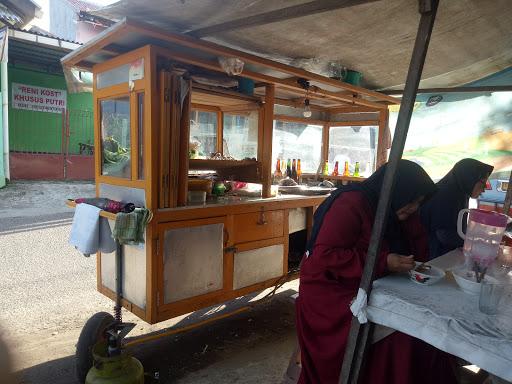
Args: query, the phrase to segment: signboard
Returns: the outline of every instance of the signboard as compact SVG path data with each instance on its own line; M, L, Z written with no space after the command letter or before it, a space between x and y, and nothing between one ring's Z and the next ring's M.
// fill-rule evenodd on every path
M137 80L145 78L144 77L144 60L145 59L141 58L130 64L129 75L129 82Z
M43 112L56 113L60 113L66 110L67 93L65 90L41 87L16 83L12 83L12 107L15 109L22 109Z

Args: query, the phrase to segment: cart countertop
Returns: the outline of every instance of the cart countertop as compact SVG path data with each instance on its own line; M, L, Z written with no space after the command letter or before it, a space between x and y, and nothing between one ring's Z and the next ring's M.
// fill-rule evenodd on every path
M305 207L312 207L317 206L323 202L327 195L314 196L292 195L287 194L269 198L253 197L238 197L224 198L202 204L196 204L173 208L161 209L154 213L158 221L169 221L212 217L230 214L235 214L265 210L289 209Z
M154 217L160 222L216 217L231 214L236 214L260 211L263 209L264 211L283 209L290 209L308 207L314 207L321 204L327 195L315 196L292 195L288 194L269 198L253 197L228 197L208 202L204 204L193 204L181 207L154 210ZM101 210L100 215L109 219L115 220L115 214ZM66 204L70 207L74 208L77 204L73 201L68 200Z

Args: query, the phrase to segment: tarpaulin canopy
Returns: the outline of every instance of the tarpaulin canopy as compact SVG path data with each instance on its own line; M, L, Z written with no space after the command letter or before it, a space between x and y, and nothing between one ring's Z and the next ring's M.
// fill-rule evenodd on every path
M135 0L122 0L95 13L101 16L117 19L125 17L154 24L170 31L188 33L192 35L278 60L323 74L329 74L329 62L338 61L343 65L363 74L363 85L375 89L402 89L418 23L418 1L404 0L359 1L299 0L275 1L261 0L154 0L145 3ZM441 2L420 87L450 87L469 83L512 66L512 46L510 38L512 34L512 6L509 0L482 1L478 0L452 0ZM351 4L357 4L350 7L342 7Z

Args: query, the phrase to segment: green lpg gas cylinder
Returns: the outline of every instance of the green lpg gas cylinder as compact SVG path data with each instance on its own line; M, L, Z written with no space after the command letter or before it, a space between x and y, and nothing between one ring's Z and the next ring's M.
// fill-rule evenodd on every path
M89 371L86 377L85 384L144 384L144 373L142 364L135 358L123 353L117 356L109 357L108 358L106 344L103 342L95 345L93 349L93 366Z

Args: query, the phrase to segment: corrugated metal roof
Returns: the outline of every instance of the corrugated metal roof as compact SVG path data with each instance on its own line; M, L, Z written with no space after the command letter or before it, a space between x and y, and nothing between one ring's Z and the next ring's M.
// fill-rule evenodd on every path
M21 65L33 67L52 73L62 73L62 67L59 60L71 50L59 47L50 47L31 41L25 41L17 39L11 39L9 42L9 49L8 53L9 57L9 63L16 65Z
M13 27L9 27L10 30L16 31L36 36L39 36L52 39L55 39L62 42L65 42L78 45L82 45L82 43L75 41L64 39L56 36L36 27L36 28L33 27L29 30L24 30L19 28ZM72 49L74 48L70 48L68 49Z
M26 65L37 68L52 73L62 73L62 67L59 60L68 53L81 45L79 43L57 38L48 34L31 31L26 31L15 28L9 28L9 49L8 54L10 63Z
M85 1L81 0L66 0L74 9L77 13L81 11L94 11L100 9L101 7L100 5Z

